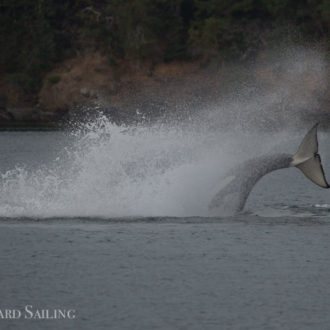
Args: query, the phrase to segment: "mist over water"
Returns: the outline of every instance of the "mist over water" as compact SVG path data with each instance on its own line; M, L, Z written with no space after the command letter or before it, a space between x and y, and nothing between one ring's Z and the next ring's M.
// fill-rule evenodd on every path
M42 155L35 149L29 156L41 159L36 166L25 166L24 161L1 173L0 188L0 217L99 217L176 216L181 217L223 215L210 213L208 205L221 186L225 174L230 168L246 159L266 153L277 152L295 152L306 129L296 129L304 125L300 114L310 114L319 109L326 82L325 69L327 64L321 52L301 48L268 55L240 74L235 73L226 90L215 102L207 102L196 111L188 112L185 116L174 112L164 120L160 120L149 123L143 122L128 126L115 124L101 114L95 119L78 127L65 136L62 150L49 161L42 162ZM11 157L12 150L7 150L7 157ZM315 122L311 122L307 127L311 127Z

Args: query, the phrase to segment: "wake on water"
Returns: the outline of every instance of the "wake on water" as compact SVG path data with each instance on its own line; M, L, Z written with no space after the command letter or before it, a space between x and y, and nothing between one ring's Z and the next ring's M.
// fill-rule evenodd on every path
M174 216L178 217L199 216L222 216L210 212L208 206L214 195L221 187L223 175L234 165L251 157L272 151L281 145L281 152L294 152L296 148L296 141L301 138L301 133L285 130L275 133L253 131L255 126L252 119L260 117L262 122L267 122L267 116L277 116L273 113L286 102L289 107L295 104L295 112L300 107L305 108L312 101L306 92L305 100L302 93L298 104L295 98L290 99L290 93L296 93L298 88L291 82L307 72L302 69L304 63L292 65L295 70L285 84L281 79L279 85L267 90L255 88L251 98L251 85L245 90L247 98L243 98L244 88L240 89L240 101L235 97L224 104L203 109L193 118L188 117L184 120L169 120L152 124L116 125L103 115L73 131L68 145L52 163L32 170L19 166L1 174L0 185L0 217L30 217L37 218L60 217L119 217ZM309 53L304 57L300 55L300 62L309 61L308 70L320 75L322 65L322 58ZM230 123L230 129L223 128L226 124L226 113L238 120ZM292 123L292 114L287 113L284 118L287 123ZM290 56L281 61L287 66L292 60ZM249 130L245 130L247 119L249 119ZM311 58L315 65L311 66ZM270 111L265 116L265 110Z

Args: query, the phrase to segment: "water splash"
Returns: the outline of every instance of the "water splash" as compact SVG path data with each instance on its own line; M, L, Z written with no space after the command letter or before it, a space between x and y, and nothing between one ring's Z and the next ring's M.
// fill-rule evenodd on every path
M299 110L304 109L311 105L315 108L316 99L314 93L324 77L322 56L315 56L315 52L300 53L300 57L294 60L300 63L292 64L292 55L274 60L271 72L257 72L254 65L255 75L263 75L268 83L242 83L233 90L231 97L225 97L215 105L207 104L196 113L190 113L186 116L174 116L153 124L116 125L102 115L72 131L65 148L52 163L29 169L24 166L18 166L2 173L0 183L0 217L108 217L153 216L211 216L208 206L214 195L220 187L223 174L234 165L248 158L278 149L282 152L295 152L302 133L286 129L290 124L296 128L299 118ZM277 132L268 130L276 118L287 123ZM306 66L314 74L312 82L307 76L305 84L302 79L306 74ZM261 125L265 132L255 129ZM300 82L298 90L296 81Z
M260 136L243 133L224 132L217 130L196 130L195 124L187 124L176 127L171 125L157 124L149 126L137 125L133 127L121 126L112 123L103 115L96 120L81 127L71 134L71 142L52 163L32 169L19 166L2 174L0 182L0 216L5 217L116 217L145 216L210 216L208 206L212 198L221 186L222 175L234 164L243 159L267 150L271 146L286 138L286 134L278 134L276 139L267 136L261 141Z

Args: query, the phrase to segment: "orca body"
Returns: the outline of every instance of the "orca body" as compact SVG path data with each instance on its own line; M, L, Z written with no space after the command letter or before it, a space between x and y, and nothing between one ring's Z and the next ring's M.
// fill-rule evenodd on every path
M216 194L209 206L209 209L217 209L217 208L230 209L235 212L239 212L243 210L248 197L255 184L266 174L279 169L294 167L299 168L304 174L308 178L313 182L323 188L330 188L326 180L322 166L320 155L318 154L317 123L305 136L301 143L297 152L295 155L285 154L266 155L248 160L231 170L227 173L225 186Z

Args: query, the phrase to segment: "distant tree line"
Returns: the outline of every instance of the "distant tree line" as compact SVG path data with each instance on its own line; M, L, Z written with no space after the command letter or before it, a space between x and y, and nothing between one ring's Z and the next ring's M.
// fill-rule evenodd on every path
M324 0L106 0L0 0L0 73L9 81L18 84L28 92L37 92L40 88L43 75L62 59L90 50L99 50L106 54L113 65L119 60L150 61L154 63L173 60L208 59L215 57L243 59L253 56L258 49L272 40L281 37L293 29L296 33L296 37L305 40L330 42L330 0Z

